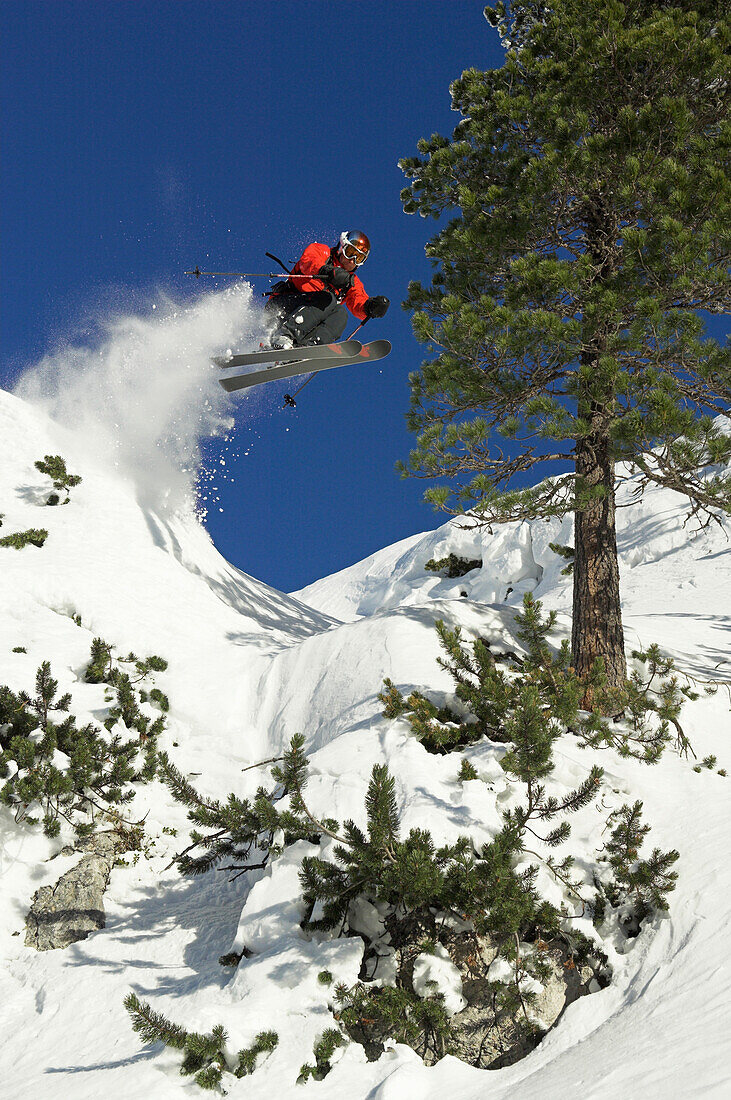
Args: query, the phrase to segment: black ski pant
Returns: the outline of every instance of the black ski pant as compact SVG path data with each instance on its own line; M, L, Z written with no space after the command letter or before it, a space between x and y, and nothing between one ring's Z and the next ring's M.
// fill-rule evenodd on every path
M338 303L334 295L326 290L313 292L287 291L273 295L266 304L266 310L278 317L278 326L274 335L288 335L296 346L331 343L338 340L343 334L347 321L347 309Z

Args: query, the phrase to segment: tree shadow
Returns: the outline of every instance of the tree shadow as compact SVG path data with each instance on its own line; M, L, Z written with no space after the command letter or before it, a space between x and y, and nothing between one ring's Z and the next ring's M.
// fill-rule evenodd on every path
M83 1073L128 1067L137 1063L154 1059L164 1048L164 1044L157 1043L134 1055L114 1061L99 1062L88 1065L53 1066L44 1068L43 1073L48 1074Z
M666 644L661 642L662 648L672 654L680 673L684 670L701 677L731 681L731 657L729 653L730 648L727 637L721 637L715 646L689 638L687 649L681 648L684 643L680 638L671 637ZM712 631L727 634L731 629L731 618L727 615L704 615L688 612L659 611L645 613L630 622L633 632L639 636L637 619L666 621L674 619L688 619L695 623L700 622L708 623Z
M15 492L18 497L25 503L37 506L46 506L47 502L53 491L52 486L24 485L16 487Z
M207 987L224 988L231 978L231 971L218 963L219 957L231 950L246 897L258 876L245 876L231 882L225 873L211 871L194 879L163 879L159 887L142 887L123 901L118 901L107 919L106 928L66 949L67 966L91 968L109 973L122 974L129 970L147 972L134 987L141 996L183 996ZM166 941L172 931L193 933L180 952L176 938L172 938L172 953ZM123 958L114 957L112 950L120 945L128 945L131 951ZM158 961L154 956L168 952L168 961ZM111 949L108 955L104 950L106 944Z

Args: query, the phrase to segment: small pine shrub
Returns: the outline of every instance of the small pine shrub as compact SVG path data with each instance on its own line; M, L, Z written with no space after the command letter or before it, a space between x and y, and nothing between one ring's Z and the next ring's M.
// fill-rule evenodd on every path
M666 912L669 908L667 895L675 889L678 876L677 872L671 869L680 857L676 850L664 852L655 847L648 859L641 859L639 853L651 826L642 822L643 802L637 801L632 805L625 804L609 816L608 824L614 826L606 846L606 858L613 876L605 881L596 876L597 893L594 908L595 923L600 925L607 916L607 905L617 912L621 926L628 936L636 936L644 919L656 912Z
M0 790L0 801L14 810L16 821L35 826L39 821L37 814L42 814L44 832L51 837L59 834L61 820L65 820L81 833L90 831L99 813L106 813L130 801L134 793L130 784L140 779L134 764L139 745L133 741L123 742L119 735L109 738L93 724L77 727L75 716L68 714L71 695L57 696L58 683L52 676L49 662L43 662L36 674L36 697L23 692L16 696L8 687L0 687L0 726L3 730L0 757L0 778L5 780ZM57 717L67 713L62 721Z
M43 529L29 529L22 532L17 532L7 536L0 538L0 547L11 548L18 550L22 549L29 545L33 545L39 548L43 546L49 534L47 530Z
M441 620L434 623L446 657L437 660L455 682L454 703L439 706L417 690L406 698L389 678L379 696L387 718L406 718L414 735L430 753L444 754L472 745L484 738L503 743L514 741L514 724L532 714L539 725L539 712L545 716L544 739L553 740L570 729L585 747L615 749L620 755L655 764L670 744L683 754L692 749L678 719L684 700L699 697L687 686L680 685L671 659L663 656L656 644L632 654L638 664L627 682L623 700L624 714L618 721L605 720L599 712L586 712L580 707L589 687L596 693L600 712L605 698L603 669L598 661L588 683L576 676L567 640L555 651L547 640L556 623L555 611L544 617L541 603L526 593L522 612L516 615L517 632L526 650L525 655L494 653L486 639L476 638L468 648L458 627L450 631Z
M696 700L700 695L687 684L681 684L676 674L674 661L662 654L657 644L651 644L646 651L632 651L636 665L625 685L624 700L624 713L620 721L612 722L604 720L581 724L577 730L584 745L594 748L612 747L623 757L632 757L650 765L656 764L671 744L682 756L692 751L692 746L680 723L680 713L686 700ZM601 683L598 696L601 700Z
M563 645L555 655L546 640L555 623L554 612L544 620L541 615L541 604L528 593L524 598L523 614L517 614L518 633L528 651L527 656L494 653L488 641L481 638L474 639L469 652L459 627L450 631L441 620L435 624L446 657L437 660L455 682L455 704L439 707L417 690L405 700L391 680L384 681L386 689L379 697L384 704L384 716L391 718L405 716L417 738L429 752L444 753L468 746L484 738L503 743L512 741L514 716L530 708L543 710L547 717L547 736L554 740L570 722L581 723L579 708L583 687L571 668L568 645Z
M359 982L349 988L340 984L335 991L336 1015L341 1025L351 1037L360 1042L373 1057L380 1053L387 1039L406 1044L418 1053L427 1064L433 1064L449 1052L453 1029L441 996L423 998L407 988L387 986L378 988Z
M105 722L105 727L111 731L118 722L122 721L127 729L136 731L144 748L146 757L143 773L146 780L153 778L157 768L157 740L165 725L164 715L169 709L169 701L166 695L156 687L146 690L137 686L157 673L167 670L167 661L155 654L141 660L132 652L125 659L114 654L115 647L97 636L92 641L90 659L84 674L87 683L108 683L111 695L109 701L114 703ZM140 703L153 703L164 713L153 719L140 709ZM124 666L129 666L128 672Z
M458 775L458 782L462 783L480 778L477 770L471 762L463 758Z
M58 682L52 677L50 663L43 662L36 673L35 697L21 691L17 696L7 687L0 687L0 781L0 801L12 809L17 821L32 826L42 821L47 836L58 836L62 820L73 826L79 836L93 831L99 818L118 819L119 809L133 800L135 784L149 781L154 776L156 765L156 738L164 723L162 715L154 721L142 713L129 677L103 661L103 653L110 654L112 648L95 638L89 667L94 669L90 682L98 682L108 676L115 703L101 729L92 723L80 727L69 711L71 695L58 696ZM129 738L115 728L120 719L124 722ZM158 658L149 659L157 663L157 668L166 665Z
M331 1059L336 1050L345 1044L346 1040L342 1033L337 1028L330 1028L325 1030L315 1043L313 1049L316 1064L312 1065L306 1063L301 1067L297 1083L304 1083L311 1077L315 1080L323 1080L331 1070Z
M172 1023L163 1015L153 1010L149 1003L140 1001L134 993L130 992L123 1003L131 1018L133 1030L141 1036L143 1044L150 1045L160 1042L183 1053L183 1059L180 1070L181 1075L194 1077L195 1082L204 1090L220 1089L224 1073L230 1073L239 1078L254 1073L259 1056L270 1054L278 1044L278 1037L275 1031L267 1031L257 1034L252 1047L239 1050L235 1068L229 1067L225 1051L228 1036L222 1025L218 1025L206 1034L190 1032L180 1025Z
M261 1031L256 1037L251 1047L243 1049L238 1053L238 1061L234 1072L236 1077L244 1077L253 1073L262 1059L261 1055L269 1055L275 1050L279 1042L279 1038L276 1031Z
M307 762L302 750L305 738L296 734L281 762L272 772L276 785L271 791L261 786L253 799L241 799L232 793L225 802L202 797L163 752L158 755L158 777L167 785L176 801L188 807L188 817L195 827L191 833L192 845L174 860L182 874L195 876L220 866L237 877L249 870L266 866L270 858L287 845L301 839L318 840L320 829L327 827L311 819L302 808L302 793L307 781L306 772ZM288 797L290 805L287 809L279 809L277 804Z
M522 763L523 771L530 785L527 806L504 813L504 827L491 843L478 850L467 836L453 844L437 847L426 829L413 829L405 839L401 838L393 778L382 764L374 766L366 797L367 831L363 832L351 821L345 822L331 861L316 857L303 858L300 876L305 901L320 914L303 925L308 931L329 930L350 931L351 912L366 900L379 911L396 963L395 988L376 989L361 983L339 994L338 1018L350 1036L372 1050L389 1034L406 1042L430 1061L446 1053L451 1029L440 997L421 999L411 986L414 958L445 933L438 914L456 916L468 926L463 938L488 941L494 950L514 966L519 953L516 945L526 939L557 937L560 932L560 913L536 893L536 866L514 870L524 850L524 835L535 824L572 811L594 796L600 773L593 773L583 786L562 800L548 799ZM520 986L502 982L503 1014L524 1012L529 1000ZM515 981L546 976L538 961L524 961ZM376 963L370 978L376 977L379 951L375 940L361 932L366 942L365 959ZM565 878L569 867L561 865Z
M54 489L61 492L65 492L66 498L62 502L57 492L50 495L46 503L54 506L60 503L67 504L70 499L70 490L81 482L82 478L78 475L72 475L67 471L64 459L58 455L45 455L43 460L36 461L35 466L39 471L51 477Z
M474 570L481 568L483 563L481 559L466 559L451 553L445 558L441 559L431 559L424 564L425 570L444 574L444 576L451 579L461 577Z
M140 1035L144 1044L149 1045L159 1042L183 1052L183 1060L180 1070L181 1075L193 1075L197 1084L205 1090L212 1090L220 1085L222 1075L227 1066L223 1051L227 1038L224 1028L219 1024L208 1034L189 1032L181 1026L172 1023L161 1014L154 1011L147 1002L141 1002L132 991L125 999L124 1005L131 1017L133 1030Z

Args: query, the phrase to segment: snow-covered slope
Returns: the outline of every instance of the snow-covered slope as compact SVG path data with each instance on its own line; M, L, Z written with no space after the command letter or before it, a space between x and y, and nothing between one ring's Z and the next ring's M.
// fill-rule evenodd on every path
M571 578L560 575L567 562L550 549L550 544L572 545L574 524L570 518L505 524L489 530L460 519L452 519L437 529L398 542L343 570L315 582L293 595L323 612L350 622L390 608L423 605L431 600L466 598L470 601L519 607L525 591L532 591L550 607L569 611L571 604ZM640 502L629 507L635 485L631 478L619 488L617 522L623 598L634 618L639 612L650 616L657 611L658 587L664 594L661 611L666 612L668 599L678 600L677 614L686 606L691 617L706 618L727 610L719 601L718 581L731 557L728 523L701 528L692 521L684 523L683 501L669 490L651 487ZM452 580L423 568L428 561L444 559L450 554L470 561L482 561L482 566ZM655 562L662 562L662 580L658 578Z
M52 409L73 431L46 417L29 385L33 404L0 391L0 533L45 526L50 534L43 548L0 549L0 684L30 689L39 663L47 658L80 719L99 714L99 688L80 679L94 634L138 654L159 653L170 662L160 681L172 704L163 746L200 788L217 795L253 793L263 772L244 767L277 754L294 732L304 732L313 772L308 797L313 813L363 821L363 797L373 762L386 762L396 779L403 829L427 827L440 842L465 832L486 840L499 828L499 767L476 745L470 756L492 783L458 783L453 759L428 755L402 723L385 720L376 696L386 675L403 689L448 690L452 681L437 667L436 617L514 646L513 606L528 586L558 610L565 630L571 593L548 542L570 543L566 524L522 525L487 536L447 526L404 541L291 597L278 592L226 564L198 523L182 477L175 500L160 495L161 470L122 454L117 462L57 404ZM50 858L62 845L15 825L7 809L0 810L2 901L0 905L0 1079L9 1097L168 1098L197 1094L174 1051L141 1047L121 1003L129 989L192 1030L224 1023L234 1052L267 1027L279 1031L280 1047L251 1078L225 1080L230 1097L296 1096L306 1088L324 1099L421 1100L446 1096L562 1100L567 1097L722 1097L731 1087L724 1019L731 1002L723 942L731 911L731 872L726 858L729 780L670 754L654 771L605 751L602 802L577 814L571 842L580 853L594 851L608 808L642 798L655 846L681 849L680 878L668 919L655 919L626 952L615 944L611 987L574 1003L536 1051L512 1068L487 1073L448 1057L428 1070L408 1047L396 1046L373 1063L352 1043L323 1082L295 1086L299 1066L311 1059L314 1038L333 1022L317 973L327 968L346 982L358 976L361 943L355 938L306 942L299 931L297 866L307 844L291 848L265 872L231 882L221 872L185 881L167 864L185 844L186 816L158 784L140 789L133 812L146 818L148 849L135 865L115 868L106 900L107 928L65 950L38 954L23 945L23 921L31 894L70 867L73 857ZM694 536L682 524L682 501L660 492L624 516L621 543L625 614L630 643L659 641L684 669L702 677L726 675L731 618L727 583L731 543L717 526ZM721 767L731 765L728 695L723 691L688 706L685 723L699 758L714 752ZM48 481L33 466L45 454L62 454L70 470L83 476L66 507L46 508ZM575 785L592 760L568 736L557 745L557 781ZM451 553L484 560L480 570L451 582L424 571L424 561ZM242 944L257 952L233 972L218 965L219 956ZM162 458L181 465L175 447Z

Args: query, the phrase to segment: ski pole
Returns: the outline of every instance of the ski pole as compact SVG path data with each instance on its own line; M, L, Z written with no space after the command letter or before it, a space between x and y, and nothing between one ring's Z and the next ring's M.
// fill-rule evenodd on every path
M317 372L315 371L310 374L300 385L294 392L294 394L285 394L284 399L283 407L295 407L296 403L295 399L298 393L310 382ZM353 338L367 322L369 318L365 318L346 339L349 340Z
M241 277L261 277L277 279L282 278L282 273L254 273L232 272L221 272L201 271L197 266L194 270L186 271L185 275L194 275L197 279L201 276L218 276ZM313 279L315 277L311 275L297 274L289 274L289 278Z

